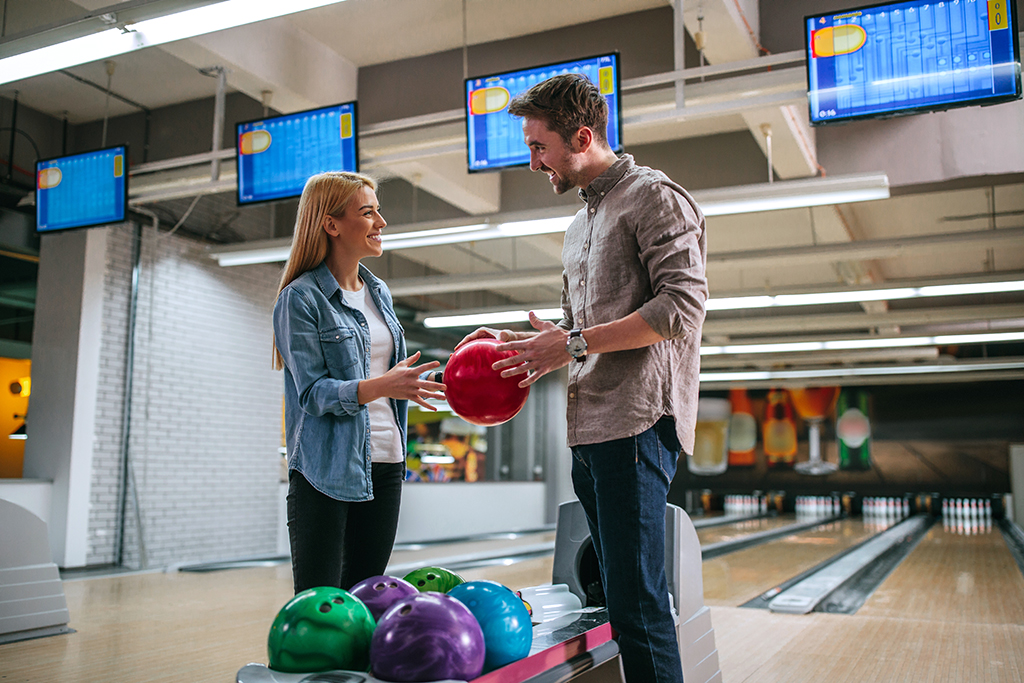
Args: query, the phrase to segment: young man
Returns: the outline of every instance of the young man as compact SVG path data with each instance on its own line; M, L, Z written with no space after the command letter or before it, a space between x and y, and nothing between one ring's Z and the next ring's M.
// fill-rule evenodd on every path
M629 683L679 683L682 673L665 572L664 542L667 495L680 451L692 452L696 419L700 340L707 296L705 217L690 195L661 172L635 164L630 154L618 158L606 143L608 108L597 87L579 74L556 76L513 98L508 112L522 118L525 140L531 151L531 170L545 172L558 195L577 187L585 205L566 232L563 250L562 319L557 325L529 316L535 332L517 333L479 329L466 339L492 334L507 342L498 348L518 351L518 356L494 364L503 376L526 375L520 386L530 385L542 375L569 364L567 420L574 489L585 510L598 559L611 623L618 633L623 666Z

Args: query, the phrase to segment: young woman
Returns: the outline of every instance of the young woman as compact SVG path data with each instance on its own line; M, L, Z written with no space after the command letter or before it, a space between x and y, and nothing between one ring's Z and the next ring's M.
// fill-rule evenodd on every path
M386 224L379 211L375 180L356 173L332 172L310 177L301 196L290 255L282 278L274 311L275 367L285 372L285 421L289 476L287 511L295 593L320 585L348 589L363 579L384 573L395 540L405 468L406 414L409 399L431 410L426 398L443 399L444 385L419 377L440 365L436 361L415 366L419 353L407 358L403 330L396 316L388 287L360 263L361 258L382 256L381 233Z

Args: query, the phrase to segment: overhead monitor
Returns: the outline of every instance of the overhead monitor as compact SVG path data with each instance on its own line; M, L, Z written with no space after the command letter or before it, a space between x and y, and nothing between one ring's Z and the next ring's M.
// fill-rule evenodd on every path
M50 232L124 222L127 211L127 175L125 164L127 157L127 146L121 145L89 152L36 161L36 228L38 232Z
M300 196L308 177L326 171L358 171L358 158L356 102L342 104L237 124L237 203L243 205Z
M507 107L512 97L557 74L580 73L597 85L608 103L609 117L607 132L608 143L615 152L622 151L621 135L622 125L619 57L617 52L598 56L474 78L465 80L468 162L469 172L489 171L529 164L530 152L523 140L521 122L508 114Z
M1013 0L916 0L888 3L805 17L810 120L817 125L860 119L886 117L1009 101L1021 98L1021 70L1016 9Z

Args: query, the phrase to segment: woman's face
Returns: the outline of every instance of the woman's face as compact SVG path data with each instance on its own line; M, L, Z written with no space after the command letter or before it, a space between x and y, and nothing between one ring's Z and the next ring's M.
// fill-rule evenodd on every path
M383 254L381 233L386 223L379 211L379 207L375 193L370 187L364 185L351 197L346 208L340 217L327 216L324 228L328 235L336 239L331 240L332 246L342 249L357 259L365 257L379 257Z

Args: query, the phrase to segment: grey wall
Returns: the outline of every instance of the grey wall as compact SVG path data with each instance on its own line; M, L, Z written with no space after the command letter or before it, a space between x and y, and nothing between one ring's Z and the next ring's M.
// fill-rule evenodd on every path
M561 29L468 47L468 76L472 77L615 51L621 54L623 79L673 70L672 8L665 7L577 25ZM358 86L360 123L365 124L460 108L463 104L463 62L461 49L360 68ZM686 64L697 65L699 55L688 35Z
M218 267L193 240L155 235L150 227L144 233L136 337L130 451L138 493L147 566L275 553L283 375L271 369L271 314L280 267L273 265L227 269ZM125 354L131 271L132 226L108 228L102 340L89 520L89 564L113 563L120 479ZM129 497L126 565L143 567L133 497Z

